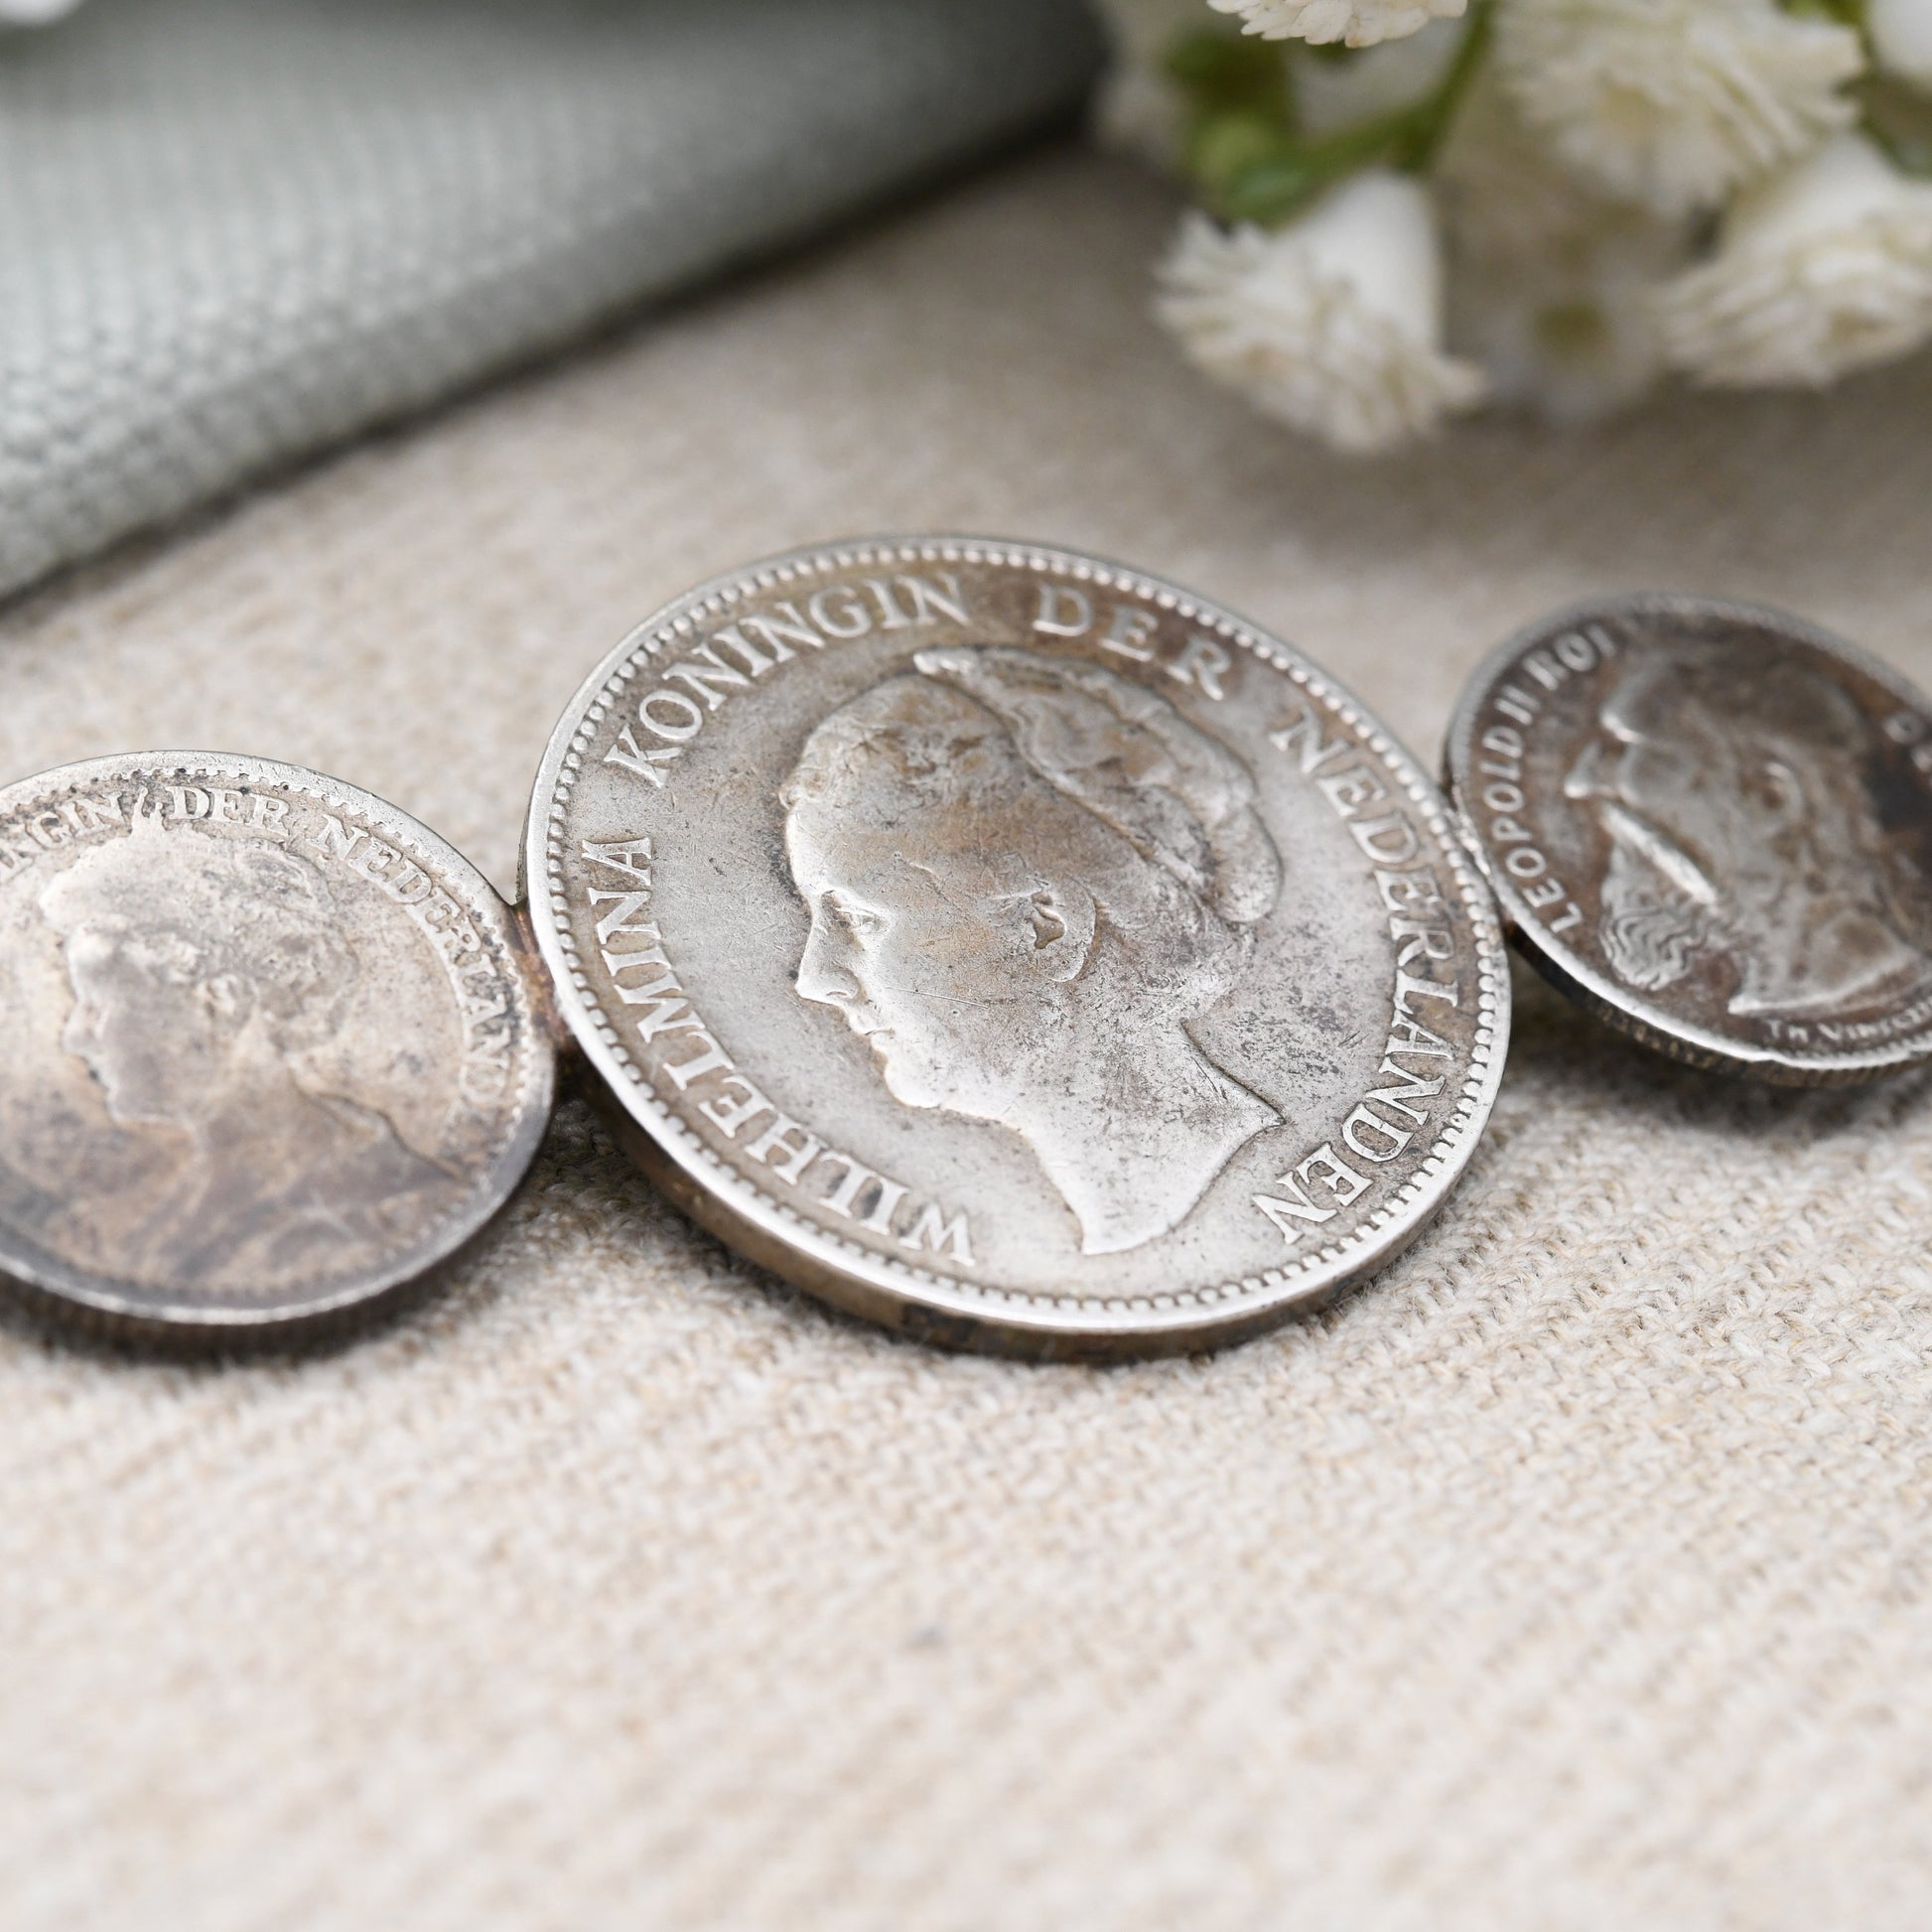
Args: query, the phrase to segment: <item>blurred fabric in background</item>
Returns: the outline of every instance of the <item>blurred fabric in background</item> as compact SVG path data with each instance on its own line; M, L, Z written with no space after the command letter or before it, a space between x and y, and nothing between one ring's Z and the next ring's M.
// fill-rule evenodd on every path
M115 0L39 33L0 39L0 593L208 498L271 466L427 403L493 370L569 340L621 309L780 244L1073 108L1098 64L1098 39L1079 0Z

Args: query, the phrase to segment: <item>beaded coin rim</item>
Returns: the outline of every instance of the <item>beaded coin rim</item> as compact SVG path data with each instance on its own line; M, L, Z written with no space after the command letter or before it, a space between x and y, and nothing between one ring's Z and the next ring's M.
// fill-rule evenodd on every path
M1280 640L1209 601L1147 573L1068 550L1007 539L933 536L869 538L806 546L720 574L664 605L627 633L589 675L562 714L539 766L525 832L522 869L536 948L551 976L558 1013L618 1108L624 1141L649 1174L693 1217L755 1260L848 1311L953 1344L1051 1354L1155 1353L1231 1340L1322 1304L1398 1255L1437 1212L1465 1168L1491 1112L1506 1057L1510 1011L1507 956L1489 886L1464 849L1444 800L1422 766L1354 696ZM954 1280L842 1239L759 1189L719 1157L654 1092L599 1004L572 938L563 882L565 820L586 753L617 697L649 658L753 594L851 566L948 562L1023 570L1086 586L1120 589L1208 629L1305 687L1356 732L1430 832L1469 924L1479 987L1476 1031L1463 1085L1429 1153L1400 1191L1343 1239L1264 1274L1207 1287L1109 1301L1090 1296L1033 1294Z

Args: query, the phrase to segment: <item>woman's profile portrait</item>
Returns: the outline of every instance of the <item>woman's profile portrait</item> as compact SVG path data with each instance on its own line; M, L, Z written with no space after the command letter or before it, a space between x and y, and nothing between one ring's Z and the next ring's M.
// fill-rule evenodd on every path
M306 860L267 841L138 824L133 835L87 851L43 891L39 909L58 934L73 1002L60 1041L96 1081L111 1119L124 1128L180 1140L182 1158L162 1198L118 1230L97 1212L94 1229L127 1276L243 1289L349 1266L393 1238L393 1212L404 1199L450 1183L446 1172L405 1144L382 1112L338 1095L310 1091L297 1072L301 1056L334 1037L359 970L323 874Z
M1281 858L1254 809L1254 781L1240 761L1158 695L1099 666L1004 646L937 648L829 715L812 732L781 792L790 875L811 915L795 985L800 998L835 1009L875 1052L887 1089L899 1103L1000 1123L1024 1138L1078 1222L1085 1254L1126 1252L1176 1227L1244 1143L1281 1122L1275 1109L1208 1057L1188 1029L1235 985L1282 888Z

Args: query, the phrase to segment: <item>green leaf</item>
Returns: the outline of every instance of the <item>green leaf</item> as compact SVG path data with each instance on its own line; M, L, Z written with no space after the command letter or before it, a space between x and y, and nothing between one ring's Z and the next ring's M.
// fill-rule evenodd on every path
M1932 178L1932 99L1902 84L1877 75L1868 76L1856 88L1862 111L1861 128L1903 173L1918 179Z
M1332 172L1305 157L1285 153L1243 168L1226 184L1218 198L1218 211L1225 220L1252 222L1265 227L1277 227L1295 216L1335 178Z
M1209 29L1187 34L1173 45L1166 62L1167 70L1198 113L1242 106L1286 119L1289 104L1284 52L1279 44L1263 42L1243 35Z
M1866 0L1780 0L1783 10L1794 16L1847 26L1863 31L1866 21Z
M1233 182L1252 170L1293 158L1297 148L1292 136L1273 116L1246 107L1202 114L1192 125L1187 142L1186 160L1189 173L1210 201L1219 201Z

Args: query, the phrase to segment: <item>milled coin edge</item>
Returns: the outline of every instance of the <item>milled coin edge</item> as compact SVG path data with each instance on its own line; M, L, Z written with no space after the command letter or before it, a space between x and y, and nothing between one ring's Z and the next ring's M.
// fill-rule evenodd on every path
M1237 1340L1326 1303L1397 1257L1439 1211L1468 1164L1493 1107L1507 1054L1511 990L1502 929L1489 884L1462 844L1446 801L1419 762L1353 694L1281 640L1224 608L1149 573L1061 548L1012 539L938 535L867 537L800 547L715 576L652 612L604 656L572 697L545 748L526 819L519 883L561 1017L590 1065L639 1135L623 1137L648 1173L692 1218L775 1273L855 1313L943 1342L1036 1354L1152 1354ZM612 708L612 696L653 652L746 597L807 576L856 566L948 562L1018 569L1125 591L1209 628L1302 686L1359 736L1434 836L1468 920L1478 976L1477 1024L1464 1082L1442 1132L1399 1193L1342 1240L1284 1267L1216 1286L1122 1300L1032 1294L957 1281L846 1242L759 1189L711 1151L652 1089L597 1003L572 939L562 883L564 822L587 748Z

